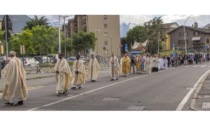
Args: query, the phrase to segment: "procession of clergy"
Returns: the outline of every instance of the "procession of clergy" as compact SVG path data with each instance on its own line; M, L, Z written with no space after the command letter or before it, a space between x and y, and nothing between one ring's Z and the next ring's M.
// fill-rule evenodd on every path
M56 90L56 94L60 96L61 95L66 95L69 89L81 89L83 85L86 81L87 77L93 82L97 81L99 73L99 69L100 67L98 62L94 55L95 54L91 54L91 58L89 62L87 72L86 71L84 63L80 58L80 55L77 55L75 60L73 64L73 70L71 71L70 67L66 59L64 58L62 53L60 53L59 58L55 65L54 69L56 74L55 76L57 83ZM28 98L28 92L26 82L26 74L22 62L16 57L16 53L12 50L9 54L9 58L7 58L6 65L2 71L2 75L4 80L4 89L2 97L6 104L14 106L23 105L23 102ZM145 73L149 74L152 72L152 68L163 69L167 69L167 60L164 58L153 56L153 57L148 54L143 56L137 55L135 59L134 57L130 58L126 53L120 58L120 62L118 59L113 53L109 61L111 81L118 80L119 76L124 76L124 77L128 76L131 72L131 66L133 69L133 73L140 73Z

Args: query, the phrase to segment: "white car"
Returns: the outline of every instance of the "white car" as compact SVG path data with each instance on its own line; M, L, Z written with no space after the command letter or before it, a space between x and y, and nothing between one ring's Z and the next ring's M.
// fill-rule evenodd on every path
M37 61L33 58L24 58L24 66L36 66L40 63Z

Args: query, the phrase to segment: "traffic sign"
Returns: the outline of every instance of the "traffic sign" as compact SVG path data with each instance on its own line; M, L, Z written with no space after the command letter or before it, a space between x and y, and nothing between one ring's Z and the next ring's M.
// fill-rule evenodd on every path
M11 38L11 33L9 31L5 31L3 35L4 37L5 42L7 40L9 41ZM6 33L7 33L7 34L6 35ZM8 39L6 39L6 38L7 38Z
M8 15L4 15L2 23L2 28L3 32L5 30L11 30L12 32L12 22L9 16ZM5 24L6 22L6 26L5 28Z
M128 44L126 42L125 47L125 52L128 52Z

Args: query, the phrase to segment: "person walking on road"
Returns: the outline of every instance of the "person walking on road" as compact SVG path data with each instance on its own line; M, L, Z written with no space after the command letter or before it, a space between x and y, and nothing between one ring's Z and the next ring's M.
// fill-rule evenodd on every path
M26 84L26 76L25 71L23 65L23 63L16 57L16 53L13 51L12 50L9 54L10 59L11 58L7 65L6 65L4 69L5 69L3 74L4 80L4 89L3 93L2 98L6 103L5 104L17 106L19 105L23 105L23 101L28 97L28 92Z
M136 72L140 73L141 65L141 56L142 55L138 54L135 60L136 62Z
M150 55L151 54L147 54L147 57L145 63L146 61L146 72L147 74L151 74L152 66L152 59Z
M134 56L131 56L130 60L132 60L130 62L131 66L130 64L131 69L130 67L130 74L132 69L133 74L135 74L135 60Z
M72 74L68 63L66 59L63 58L63 54L61 52L59 55L59 58L55 65L54 69L56 72L56 82L57 80L56 94L60 95L63 94L67 94L68 91L70 86L70 82Z
M71 88L73 89L77 89L75 88L81 89L83 84L85 84L86 78L86 72L84 64L82 60L80 60L80 55L77 55L76 57L76 61L74 61L73 66L73 74Z
M118 80L119 70L119 64L118 59L114 54L113 52L112 55L109 61L110 67L111 71L110 69L111 75L111 81L116 80Z
M122 60L122 73L125 78L130 72L131 62L131 60L128 56L126 52Z
M99 70L100 66L97 59L94 57L94 53L93 55L92 53L91 58L89 62L88 68L88 72L91 82L95 82L97 79L99 74Z

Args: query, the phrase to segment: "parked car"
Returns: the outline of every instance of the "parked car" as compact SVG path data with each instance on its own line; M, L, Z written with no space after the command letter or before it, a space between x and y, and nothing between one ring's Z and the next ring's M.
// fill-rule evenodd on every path
M47 61L47 57L45 56L35 56L34 59L36 60L41 64L42 63L46 63ZM53 62L50 60L52 59L48 57L48 62Z
M74 56L67 58L67 62L68 61L74 62L76 59L76 57ZM81 60L84 62L85 62L85 60L84 56L81 56L80 59Z
M40 63L38 61L33 58L23 58L21 59L23 62L25 67L26 66L36 66Z
M77 58L73 56L68 58L67 57L67 61L69 61L74 62L76 59Z

